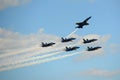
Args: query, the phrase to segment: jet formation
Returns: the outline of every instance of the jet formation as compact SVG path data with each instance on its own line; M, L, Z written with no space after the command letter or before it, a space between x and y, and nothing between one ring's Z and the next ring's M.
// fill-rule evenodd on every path
M82 28L87 25L89 25L88 21L91 17L91 16L87 18L84 20L84 21L76 23L77 27L74 28ZM70 37L72 38L65 38L61 37L61 43L64 43L71 42L77 38ZM76 50L81 47L76 46L70 47L68 47L66 46L64 50L67 52L70 51ZM99 39L84 39L83 37L83 44L86 44L97 41ZM41 47L49 47L54 45L57 43L52 42L46 43L42 42L41 45L42 43ZM85 51L93 51L101 48L103 48L98 46L96 47L87 47L87 50Z

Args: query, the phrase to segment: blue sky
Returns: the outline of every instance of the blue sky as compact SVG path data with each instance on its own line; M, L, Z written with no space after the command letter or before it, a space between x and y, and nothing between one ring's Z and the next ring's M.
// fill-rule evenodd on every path
M73 56L66 58L53 61L41 64L20 68L0 72L0 80L54 80L63 80L67 79L72 80L104 80L119 80L120 78L120 66L119 62L120 52L119 47L120 49L120 36L119 38L120 30L119 25L120 17L120 8L119 10L120 4L119 6L120 1L118 0L33 0L21 0L24 2L20 2L20 0L9 0L11 1L0 0L0 4L2 4L0 7L0 24L1 32L3 31L6 34L0 34L0 38L4 40L1 36L5 36L10 30L10 36L13 35L12 37L17 40L17 37L20 35L24 36L24 35L28 36L32 34L36 37L35 35L39 36L37 32L41 29L42 30L43 29L44 30L45 38L47 38L46 35L53 35L58 37L64 37L71 33L71 32L75 30L75 23L81 21L90 16L92 16L92 17L89 21L90 25L81 29L79 29L76 33L76 35L81 36L79 37L91 34L96 34L102 36L104 36L104 38L108 38L104 43L103 41L102 46L104 46L104 51L102 55L96 56L91 56L88 58L83 59L85 60L79 60L80 56L82 56L82 54ZM28 40L25 37L25 43L29 44ZM70 54L65 52L60 54ZM23 37L19 37L21 41ZM13 42L13 44L17 44L17 42ZM19 32L16 35L15 32ZM44 38L43 34L41 38ZM0 47L2 51L2 46L0 46ZM77 51L82 50L81 48ZM24 46L23 48L20 49L24 49ZM86 48L85 46L83 49ZM5 53L0 53L3 54Z

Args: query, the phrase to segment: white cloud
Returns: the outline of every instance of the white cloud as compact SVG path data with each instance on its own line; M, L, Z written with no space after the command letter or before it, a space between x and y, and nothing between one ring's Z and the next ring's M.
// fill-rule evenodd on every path
M104 51L102 50L104 49L102 49L98 50L89 52L87 50L83 55L82 53L79 57L75 58L75 61L87 60L88 59L99 56L102 56Z
M100 41L100 43L104 43L110 39L111 37L111 35L104 35L106 36L101 36Z
M112 53L119 53L120 51L120 44L115 43L111 43L113 44L110 44L108 48L110 50L107 52Z
M108 78L113 77L119 75L120 75L120 70L110 70L96 69L90 69L92 70L88 70L80 72L80 75L84 76L88 76L99 77L107 77Z
M1 42L0 49L0 53L3 54L4 52L4 54L9 52L10 53L17 51L21 51L26 49L29 48L29 50L34 47L37 48L35 47L40 47L41 42L44 42L42 41L47 42L49 42L56 41L60 38L54 35L45 34L41 32L40 33L41 29L38 33L33 34L25 35L20 34L16 32L14 32L0 28L0 44Z
M75 72L73 72L66 74L65 73L63 77L66 79L64 80L73 80L77 77L78 78L80 78L84 80L118 80L120 79L115 79L120 76L120 69L111 70L98 68L93 68L91 69L86 69L88 70L84 69L86 70L82 70ZM72 78L74 79L71 79Z
M4 9L8 7L14 6L18 6L29 2L32 0L0 0L0 10Z

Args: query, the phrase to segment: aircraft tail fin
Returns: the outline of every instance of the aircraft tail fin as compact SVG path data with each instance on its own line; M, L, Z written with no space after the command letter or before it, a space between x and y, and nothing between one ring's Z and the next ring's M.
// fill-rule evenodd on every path
M85 40L90 41L88 39Z
M66 47L66 51L68 49L67 45Z
M86 41L83 37L83 41L85 42Z
M87 48L90 49L89 45Z
M64 41L64 39L65 38L61 37L62 41Z
M45 43L41 42L41 45L44 46L44 44Z

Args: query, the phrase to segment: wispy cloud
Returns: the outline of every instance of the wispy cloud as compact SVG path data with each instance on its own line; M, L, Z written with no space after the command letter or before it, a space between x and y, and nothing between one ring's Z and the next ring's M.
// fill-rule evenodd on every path
M69 74L64 74L63 79L64 77L64 80L68 79L66 80L70 79L68 80L73 80L73 78L82 78L84 80L119 80L120 73L120 69L108 70L110 69L105 69L101 68L103 69L99 68L90 68L92 69L87 69L75 72L67 73Z
M89 70L88 70L80 72L80 74L78 75L87 76L100 77L105 77L109 78L120 75L120 70L111 70L97 69L91 69Z
M33 48L33 49L38 48L40 49L41 43L42 42L49 42L53 41L57 42L58 39L59 41L59 37L58 37L54 35L45 34L40 32L34 34L24 35L20 34L16 32L14 32L7 30L1 28L0 31L0 43L1 43L0 47L0 51L1 55L3 52L4 54L9 52L10 53L18 51L16 52L20 51L21 52L25 51L30 50Z
M14 6L18 6L29 2L32 0L0 0L0 10L10 7Z
M111 43L108 48L109 49L109 53L119 53L120 51L120 44L115 43Z
M82 54L78 57L73 60L77 62L79 62L77 61L86 60L94 57L101 56L104 54L104 50L102 49L98 50L89 52L87 51L83 54Z

